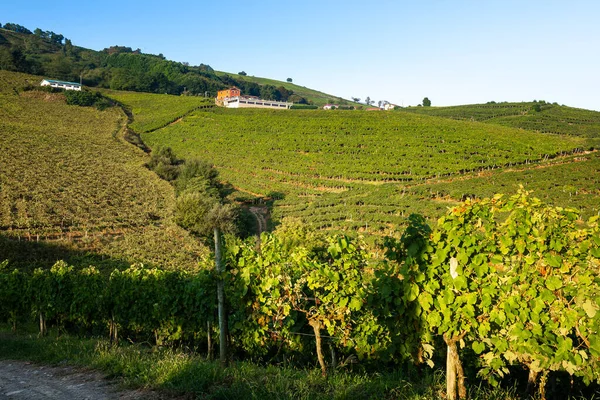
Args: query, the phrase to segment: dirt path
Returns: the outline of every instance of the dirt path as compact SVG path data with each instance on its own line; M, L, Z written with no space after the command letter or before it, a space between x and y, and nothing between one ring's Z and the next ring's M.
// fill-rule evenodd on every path
M159 398L156 393L144 391L123 391L118 389L115 383L108 380L99 372L68 366L48 367L21 361L11 361L1 360L0 365L0 400L9 399L29 400L48 399L53 400L84 399L92 400L125 399L155 399Z

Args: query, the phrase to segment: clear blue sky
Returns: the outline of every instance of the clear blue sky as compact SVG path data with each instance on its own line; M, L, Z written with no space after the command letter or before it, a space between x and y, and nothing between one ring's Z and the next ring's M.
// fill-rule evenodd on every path
M32 30L37 27L63 34L78 45L99 50L112 45L126 45L150 53L162 53L170 60L210 64L214 69L284 80L290 76L298 84L347 98L351 96L388 101L402 105L416 105L427 95L434 105L451 105L492 101L528 101L539 99L600 111L600 0L567 0L389 1L322 0L282 1L118 1L3 2L0 23L12 22L21 24Z

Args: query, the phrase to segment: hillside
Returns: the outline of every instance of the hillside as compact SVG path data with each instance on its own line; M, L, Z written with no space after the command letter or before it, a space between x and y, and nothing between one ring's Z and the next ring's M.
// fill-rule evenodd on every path
M217 91L233 85L240 87L243 94L258 96L264 99L306 103L313 102L318 105L325 104L328 99L337 99L334 96L299 86L268 79L246 77L214 71L209 65L201 64L196 66L167 60L162 55L144 54L139 49L123 46L112 46L99 51L88 49L74 45L70 40L57 33L38 29L32 32L23 27L20 32L0 28L0 70L4 70L28 73L56 79L71 81L82 81L85 86L111 89L166 94L188 94L201 96L216 97Z
M596 146L600 145L600 112L569 107L555 103L551 104L542 101L538 102L506 103L493 103L466 105L447 107L412 107L401 109L402 111L468 121L475 121L517 128L545 133L564 134L584 137L590 139L590 143Z
M321 107L322 106L329 103L342 104L351 104L351 101L302 86L293 83L246 75L246 76L219 71L215 71L216 75L221 77L230 76L239 81L243 81L255 83L261 85L269 85L277 87L283 87L304 98L310 103Z
M88 107L68 106L65 102L64 94L22 89L38 81L39 77L0 70L0 163L3 167L0 176L0 242L2 249L2 259L8 258L15 264L48 267L61 258L79 264L105 264L111 268L138 262L191 269L196 268L198 258L206 251L171 221L173 194L171 186L143 167L149 157L121 138L122 131L126 118L119 108L114 107L101 111Z
M318 228L365 232L378 235L392 233L412 213L420 213L433 220L443 213L447 207L467 197L491 195L498 192L515 193L521 183L552 204L580 208L585 215L596 214L599 205L600 167L598 152L582 152L589 147L589 139L566 135L544 134L506 127L397 112L382 113L352 112L327 113L312 111L275 112L267 110L237 110L215 109L194 111L176 123L141 136L149 146L171 146L180 157L200 157L215 164L223 177L243 193L275 199L271 212L276 221L286 216L299 217Z

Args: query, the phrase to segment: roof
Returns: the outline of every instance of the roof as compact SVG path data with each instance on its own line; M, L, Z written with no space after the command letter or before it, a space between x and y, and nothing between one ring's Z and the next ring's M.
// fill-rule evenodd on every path
M81 86L81 84L80 83L63 81L47 79L42 80L47 82L52 83L68 85L74 85Z

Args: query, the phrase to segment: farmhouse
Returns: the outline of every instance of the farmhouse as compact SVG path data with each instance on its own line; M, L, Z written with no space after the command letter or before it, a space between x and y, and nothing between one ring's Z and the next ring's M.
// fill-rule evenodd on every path
M217 102L220 102L228 98L240 97L241 93L241 92L239 88L233 86L228 89L224 90L218 91L217 96Z
M62 89L69 90L81 91L82 89L81 84L72 82L61 81L55 80L45 79L41 81L40 86L50 86L50 87Z
M335 104L327 104L323 106L324 111L325 110L329 110L339 108L339 105Z

